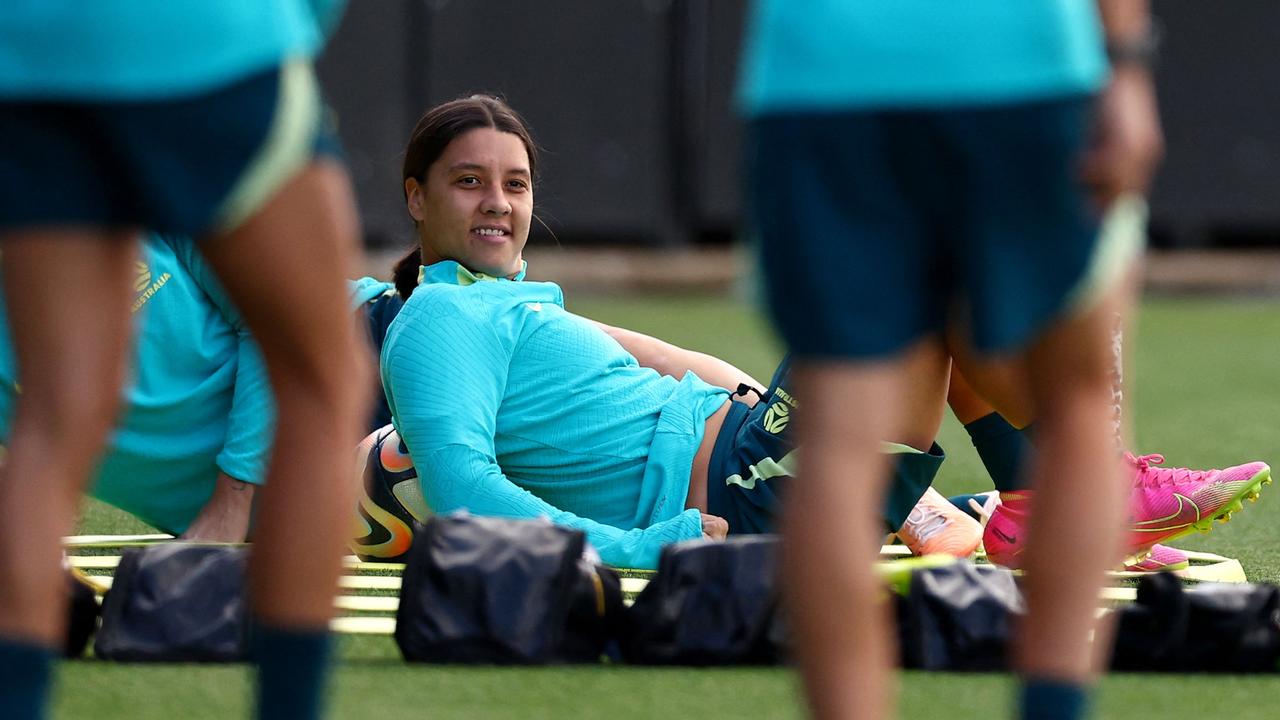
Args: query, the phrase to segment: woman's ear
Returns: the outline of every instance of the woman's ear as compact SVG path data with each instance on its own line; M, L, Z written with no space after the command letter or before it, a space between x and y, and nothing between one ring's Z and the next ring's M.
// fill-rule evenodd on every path
M411 177L404 180L404 186L407 210L416 223L424 220L423 201L423 188L416 178Z

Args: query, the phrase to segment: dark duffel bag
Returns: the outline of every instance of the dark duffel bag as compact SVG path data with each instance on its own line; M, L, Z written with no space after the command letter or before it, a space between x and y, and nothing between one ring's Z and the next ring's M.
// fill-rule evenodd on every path
M406 660L435 663L530 664L598 662L614 642L623 608L619 577L612 570L583 558L585 534L543 521L515 520L457 514L437 517L417 526L405 569L396 621L395 640Z
M897 602L900 660L904 668L925 670L978 671L996 671L1009 669L1008 649L1015 619L1024 612L1023 601L1011 571L993 566L977 566L967 561L958 561L939 567L917 569L911 573L909 589Z
M93 648L99 658L121 661L218 662L244 661L247 656L247 602L245 572L247 553L244 547L178 544L126 549L102 605L102 622Z
M731 538L725 541L693 541L664 547L656 574L629 610L622 656L629 662L645 664L715 665L778 663L784 657L786 632L780 618L776 581L778 565L778 541L774 535L756 535Z
M1280 588L1270 584L1233 583L1207 584L1187 589L1172 573L1160 573L1140 579L1136 602L1118 610L1117 628L1111 666L1114 670L1190 672L1275 672L1280 658Z
M67 623L64 639L63 654L64 658L78 658L83 654L96 629L101 610L94 591L88 584L80 579L75 571L67 571L67 588L69 597Z

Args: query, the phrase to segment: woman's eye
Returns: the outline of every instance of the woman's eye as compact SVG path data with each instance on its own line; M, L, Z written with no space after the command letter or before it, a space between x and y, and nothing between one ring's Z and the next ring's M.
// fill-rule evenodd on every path
M473 176L466 176L458 180L458 184L471 186L479 184L479 179Z
M519 180L513 180L508 182L508 186L514 189L523 190L528 190L528 184L523 181Z

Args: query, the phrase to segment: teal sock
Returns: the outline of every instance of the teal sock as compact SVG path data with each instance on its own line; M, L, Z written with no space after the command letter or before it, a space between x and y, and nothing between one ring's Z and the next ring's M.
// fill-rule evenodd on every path
M1084 686L1072 683L1029 678L1025 678L1021 686L1020 715L1021 720L1079 720L1084 717L1087 709L1087 694Z
M1027 488L1027 478L1023 467L1031 449L1027 433L1012 426L999 414L993 412L964 426L993 482L995 488L1003 493Z
M985 498L977 494L964 494L948 497L949 502L959 509L977 520L981 519L978 512L969 504L970 500L976 501L979 506L982 506Z
M935 442L926 453L904 446L898 446L890 452L893 462L891 483L886 493L882 515L888 532L895 532L900 529L913 508L932 484L945 457L943 449Z
M45 715L55 653L54 649L39 645L0 638L0 712L4 717L19 720L41 720Z
M318 720L321 716L325 683L332 643L328 631L307 631L287 630L256 623L252 630L253 657L258 666L257 687L257 717L263 720Z

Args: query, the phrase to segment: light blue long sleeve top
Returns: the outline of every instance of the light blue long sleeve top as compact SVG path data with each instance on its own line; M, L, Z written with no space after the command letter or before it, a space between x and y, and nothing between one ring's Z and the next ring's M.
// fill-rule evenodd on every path
M310 57L317 53L341 16L345 0L5 0L0 7L0 97L44 99L128 99L176 97L205 91L267 69L287 58Z
M754 0L745 38L739 101L747 116L798 111L838 111L868 108L908 108L1032 101L1036 99L1093 92L1100 86L1107 72L1095 0Z
M706 419L727 401L729 391L709 385L690 372L679 380L639 366L635 358L593 323L565 310L561 288L553 283L500 279L474 274L451 260L422 268L420 284L389 327L381 358L382 377L395 425L413 457L426 502L435 513L466 509L476 514L518 518L549 517L553 522L582 530L608 564L652 569L664 544L701 537L701 513L685 507L693 459L704 433Z

